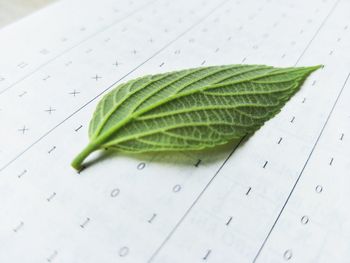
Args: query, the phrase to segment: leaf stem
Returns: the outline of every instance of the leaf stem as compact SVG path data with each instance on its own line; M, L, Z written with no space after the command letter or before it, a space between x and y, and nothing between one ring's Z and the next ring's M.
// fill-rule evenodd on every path
M98 149L98 145L91 143L90 142L83 150L83 151L78 154L74 159L71 164L72 167L79 171L83 168L82 164L85 159L94 151Z

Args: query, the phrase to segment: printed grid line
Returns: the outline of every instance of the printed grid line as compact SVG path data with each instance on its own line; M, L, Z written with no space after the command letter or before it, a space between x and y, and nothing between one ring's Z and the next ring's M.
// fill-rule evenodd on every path
M274 229L289 200L295 189L307 165L320 138L321 137L331 115L338 101L349 78L350 74L349 74L346 79L333 105L325 122L323 126L309 155L302 169L291 190L278 215L268 233L257 253L252 262L254 263L256 262L272 232ZM314 35L303 51L299 58L297 60L295 65L297 65L300 61L313 42L328 20L330 16L331 16L338 5L340 1L341 0L339 0L335 2L330 11L322 22L318 29L316 31Z

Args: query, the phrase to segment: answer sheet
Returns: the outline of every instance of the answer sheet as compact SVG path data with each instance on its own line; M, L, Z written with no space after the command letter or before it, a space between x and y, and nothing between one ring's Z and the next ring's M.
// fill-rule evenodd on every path
M153 262L157 263L212 262L349 262L350 238L349 186L350 182L350 82L350 0L227 0L221 1L199 0L122 0L63 0L0 30L0 262L94 262ZM269 121L246 142L202 152L188 152L133 155L97 153L89 157L91 165L79 174L69 166L72 159L88 142L87 128L94 110L100 98L118 84L143 75L202 66L240 63L245 64L265 64L279 67L325 65L311 75L299 91L275 118Z

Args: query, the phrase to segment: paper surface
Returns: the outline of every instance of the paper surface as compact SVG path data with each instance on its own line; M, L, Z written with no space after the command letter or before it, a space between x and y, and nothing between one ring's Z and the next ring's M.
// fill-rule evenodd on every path
M159 263L204 262L349 262L350 239L349 186L350 124L349 120L350 72L350 2L345 0L284 0L210 1L206 0L124 1L101 0L97 1L76 0L59 2L0 31L0 262L155 262ZM268 122L247 142L237 148L232 145L209 152L196 153L152 154L136 156L94 154L89 160L101 159L78 175L70 166L71 159L88 143L87 126L97 103L102 96L117 84L142 75L205 65L234 64L240 63L280 66L306 66L323 64L324 68L311 75L302 88L274 119Z

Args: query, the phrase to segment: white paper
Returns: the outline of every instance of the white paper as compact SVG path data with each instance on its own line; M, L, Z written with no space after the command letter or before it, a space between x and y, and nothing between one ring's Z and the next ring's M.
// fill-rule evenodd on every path
M198 0L157 1L69 0L59 2L0 31L0 262L154 262L161 263L192 262L349 262L350 238L349 188L350 122L350 80L350 2L345 0L274 0L220 1ZM71 159L87 144L87 124L100 97L117 84L142 75L205 65L234 64L240 63L282 66L305 66L323 64L324 68L314 73L281 112L245 143L236 149L231 145L207 153L147 154L134 157L121 154L110 156L95 153L88 160L100 159L78 175L70 166Z

